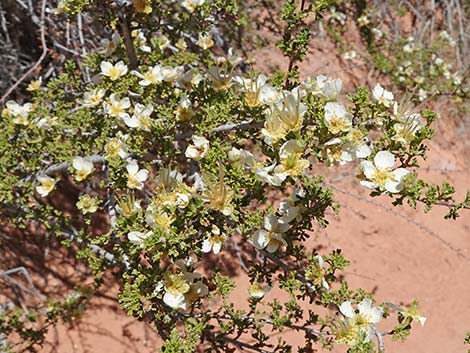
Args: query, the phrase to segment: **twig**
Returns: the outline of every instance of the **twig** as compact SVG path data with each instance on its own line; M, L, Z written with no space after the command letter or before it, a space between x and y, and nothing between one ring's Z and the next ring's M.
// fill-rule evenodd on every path
M382 333L380 332L374 327L374 333L377 339L378 345L379 353L384 353L385 351L385 346Z
M20 78L17 82L10 87L5 94L1 97L0 102L0 106L4 104L9 95L31 74L41 65L42 61L46 58L48 51L45 36L45 16L46 0L42 0L41 10L40 29L41 44L43 49L41 55L34 65L24 74Z
M216 335L219 337L223 340L227 342L231 343L237 346L242 350L247 349L261 353L275 353L275 351L271 351L256 347L256 346L243 342L239 341L235 339L224 336L222 336Z
M138 66L138 61L129 27L125 16L121 17L119 23L122 33L122 35L124 42L127 54L130 64L131 69L135 70Z
M77 23L79 40L82 50L82 54L84 58L87 54L84 38L83 33L82 17L80 13L77 16ZM85 77L88 83L91 81L89 69L88 67L85 67Z

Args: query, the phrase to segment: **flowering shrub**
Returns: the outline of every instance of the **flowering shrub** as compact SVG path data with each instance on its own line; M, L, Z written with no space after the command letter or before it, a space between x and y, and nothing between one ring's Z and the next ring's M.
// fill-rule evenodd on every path
M97 278L112 270L120 287L119 302L129 315L151 321L162 338L164 352L191 352L199 348L209 352L225 352L232 347L262 352L290 352L293 348L283 340L274 341L268 333L290 328L306 334L300 346L305 353L313 347L346 344L350 352L384 351L384 334L404 339L415 322L425 324L415 302L408 308L389 303L375 304L372 294L350 288L339 276L348 263L339 250L323 255L305 246L315 226L327 226L326 211L340 209L318 172L320 165L357 164L357 183L371 190L371 196L388 195L395 205L424 203L427 210L437 203L449 207L448 218L457 218L460 208L470 208L470 194L460 203L452 199L453 189L446 181L439 187L418 178L418 167L428 148L424 143L434 135L431 125L438 115L397 101L393 93L377 83L371 92L365 86L344 95L341 80L322 75L301 79L298 64L305 56L310 34L305 18L319 15L328 7L329 1L301 2L285 1L281 16L285 24L285 35L279 45L289 60L289 71L271 76L254 70L230 47L230 29L224 42L224 18L238 16L239 10L235 1L108 1L108 6L92 1L62 0L54 12L104 11L100 17L105 24L122 28L103 44L107 46L78 64L67 62L59 78L33 84L31 102L7 101L2 112L0 165L3 170L0 199L6 210L4 217L20 228L33 223L67 243L82 246L78 254L88 261ZM237 287L230 273L216 266L213 260L225 251L239 257L248 275L251 289L244 295L250 309L237 308L230 299ZM53 201L64 192L72 194L73 204L66 207ZM395 314L397 322L381 332L375 324ZM21 316L0 320L2 327L20 326ZM286 292L285 303L267 294L274 288ZM105 223L104 231L97 233L91 222L98 219ZM48 315L55 305L38 312ZM74 305L87 296L79 296Z

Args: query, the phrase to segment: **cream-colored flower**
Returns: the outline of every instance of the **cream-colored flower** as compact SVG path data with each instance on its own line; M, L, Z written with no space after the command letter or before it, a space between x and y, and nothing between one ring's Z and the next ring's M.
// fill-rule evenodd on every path
M374 163L367 161L362 161L360 167L364 175L369 181L362 180L360 184L370 189L374 189L378 188L382 191L387 191L393 193L398 193L404 188L403 181L404 177L410 172L407 169L403 168L392 169L395 163L395 156L388 151L379 151L374 158Z
M363 344L364 343L370 342L375 332L374 324L378 323L382 319L383 313L383 309L379 307L372 307L372 301L369 299L364 299L357 305L358 311L354 310L350 301L343 302L339 307L340 312L344 315L344 321L346 321L352 338L357 340L360 337L364 336Z
M175 112L176 118L180 121L187 121L191 119L194 115L194 112L192 108L192 103L188 96L184 95L180 100Z
M184 67L180 66L175 67L169 66L164 66L162 69L161 73L163 77L163 80L167 82L174 82L178 80L184 73Z
M81 196L80 195L79 200L76 204L77 208L84 214L97 212L96 211L98 210L100 204L100 200L96 198L94 198L87 194L85 194Z
M114 137L109 140L106 144L104 148L105 152L105 157L108 158L114 158L119 157L122 159L126 159L129 155L127 145L118 137Z
M104 97L106 92L105 89L101 88L97 88L90 91L85 92L83 98L82 104L86 107L93 107L99 105L102 101L103 97Z
M250 152L246 150L242 149L238 149L234 147L232 147L232 148L227 154L229 159L233 162L239 162L246 165L250 166L250 167L254 165L255 161L255 159L254 155Z
M324 259L319 255L315 255L313 263L312 261L306 269L305 276L308 280L312 282L313 285L318 288L322 287L323 289L328 290L330 289L329 285L325 278Z
M228 186L224 182L224 173L222 167L219 167L219 179L217 180L210 176L205 176L204 180L206 189L201 196L202 200L206 203L205 206L206 207L213 210L219 211L226 216L229 216L233 213L234 209L233 205L231 204L233 196L233 190Z
M139 171L139 167L136 161L132 160L126 167L127 173L127 186L131 189L135 189L142 190L144 185L144 182L147 180L149 172L145 169L140 169Z
M285 138L289 132L288 128L283 122L277 114L273 114L269 111L269 113L266 119L264 126L261 131L262 135L264 136L264 140L267 144L272 145Z
M137 46L140 50L144 52L149 53L152 51L150 46L147 45L147 40L142 30L136 29L138 30L134 30L131 32L131 36L134 37L136 42L137 42Z
M274 253L278 250L280 246L287 246L287 243L283 236L283 234L291 227L288 223L278 219L272 215L267 215L264 220L264 229L258 230L253 234L251 241L254 247L261 250L264 249L270 253Z
M150 116L153 112L154 108L151 104L144 106L143 104L137 103L134 108L134 113L132 117L125 117L124 120L125 124L130 127L140 129L146 131L150 131L152 120Z
M116 200L117 201L116 206L116 212L126 218L130 217L138 212L142 209L141 205L141 201L137 199L133 193L129 193L125 196L117 197Z
M208 288L201 280L197 280L201 277L198 273L193 273L183 270L184 272L175 274L167 272L164 274L163 289L165 292L163 299L164 303L173 308L186 310L192 304L201 297L208 295Z
M414 321L418 321L423 327L427 319L427 318L422 315L419 310L417 301L416 300L412 302L410 306L406 307L401 307L392 303L385 303L394 310L402 314L405 320L409 318L410 319Z
M109 102L104 102L104 109L107 114L112 117L117 117L123 119L129 118L129 114L126 111L131 105L130 99L126 97L122 99L114 93L110 95Z
M166 35L162 34L157 38L157 42L156 40L159 49L162 51L169 47L171 43L169 38Z
M114 31L112 35L110 40L106 38L106 39L101 40L100 44L104 49L104 53L107 57L114 53L120 43L120 36L118 32Z
M301 175L305 169L307 169L310 165L310 161L301 158L304 151L302 144L296 140L289 140L281 146L279 154L280 164L274 168L274 173L277 174L287 175L293 177Z
M394 97L392 92L386 90L379 84L377 84L374 88L372 92L373 98L379 103L385 106L386 107L391 107L394 102Z
M325 106L325 111L324 120L325 124L329 131L333 134L337 134L341 132L348 132L352 127L352 121L353 117L346 109L342 104L334 102L328 102Z
M364 15L360 16L357 20L358 25L362 27L365 26L367 26L370 22L370 21L367 15Z
M144 243L145 239L146 239L152 235L153 235L153 232L151 231L146 232L146 233L138 231L130 231L127 236L129 241L132 243L139 245L142 249L144 247Z
M197 43L198 46L205 50L210 48L215 44L211 34L209 33L204 33L206 34L200 33L199 32L199 37Z
M185 157L190 158L198 161L202 159L207 155L209 148L209 142L206 138L194 135L192 138L193 144L188 146L185 152Z
M271 85L267 84L267 77L263 74L261 74L255 79L244 78L239 76L234 77L234 81L240 85L241 89L244 93L245 103L250 107L255 107L260 105L271 100L276 91L274 89Z
M26 103L22 105L19 104L14 101L7 101L5 105L6 105L2 112L2 116L6 116L8 115L13 117L12 122L17 125L27 126L29 123L28 117L33 107L31 103Z
M341 160L346 162L350 162L358 159L362 159L366 158L370 155L372 151L366 141L366 137L364 133L358 129L354 128L345 136L345 142L342 148Z
M337 137L325 142L323 152L326 157L328 166L335 164L344 165L346 164L346 161L342 159L343 153L343 142L339 137L338 139Z
M224 69L218 66L211 66L208 70L208 75L213 85L215 90L220 91L226 90L232 86L232 80L233 76L232 71Z
M154 65L156 66L150 67L148 68L146 72L142 74L136 71L131 72L142 80L138 84L144 87L154 84L158 84L162 82L164 78L162 68L162 66L158 65Z
M281 185L287 177L287 173L277 173L271 174L269 173L273 172L276 166L276 162L271 165L266 167L262 166L259 166L255 167L255 173L258 178L272 186L281 186Z
M81 181L85 179L94 171L94 167L92 162L89 160L85 158L78 156L79 157L75 157L72 161L72 166L75 170L75 180L77 181Z
M294 92L282 92L282 99L276 103L271 105L266 111L267 118L264 127L261 131L265 138L264 139L266 143L271 145L284 138L290 131L298 131L302 126L303 122L303 118L307 110L307 106L301 102L301 96L302 98L301 90L294 90Z
M227 238L227 237L223 232L222 234L220 230L217 226L213 225L212 228L211 233L205 238L203 242L201 251L205 253L208 253L212 251L214 254L218 254L220 251Z
M110 78L110 80L114 81L125 75L127 73L128 69L127 65L125 65L123 61L120 61L114 65L111 63L107 61L103 61L101 64L101 74L105 76Z
M58 180L50 177L46 175L41 175L37 177L37 181L41 184L36 186L36 190L42 197L46 197L54 188Z
M39 90L42 84L42 77L41 77L37 80L35 80L31 81L27 87L27 91L31 91L30 92Z
M317 92L322 95L328 100L335 100L340 93L342 88L342 79L335 79L322 75L318 75L316 79Z
M258 283L254 283L249 287L248 291L250 298L252 298L256 300L259 300L263 298L272 288L272 287L268 285L264 287L263 287Z

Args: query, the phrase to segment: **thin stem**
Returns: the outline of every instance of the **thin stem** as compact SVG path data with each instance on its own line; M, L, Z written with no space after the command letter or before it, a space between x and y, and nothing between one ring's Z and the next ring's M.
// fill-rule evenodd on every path
M43 0L42 3L41 8L40 31L40 36L42 48L42 54L33 66L24 74L20 78L17 82L10 87L7 91L0 99L0 105L3 105L10 94L27 78L41 65L42 61L47 57L48 49L45 37L45 17L46 1L48 0Z

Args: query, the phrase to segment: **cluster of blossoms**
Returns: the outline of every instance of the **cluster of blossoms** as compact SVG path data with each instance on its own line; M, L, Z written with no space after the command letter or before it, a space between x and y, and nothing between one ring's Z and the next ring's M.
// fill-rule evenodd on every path
M213 57L213 65L206 68L201 65L169 65L149 59L145 64L131 71L124 61L106 59L99 63L100 74L94 77L94 85L77 100L79 109L104 118L110 124L109 135L101 147L103 158L76 156L69 161L69 171L75 182L80 183L86 191L105 171L111 175L108 187L115 188L117 221L111 220L112 232L123 232L124 254L155 261L154 254L163 264L162 274L151 297L176 310L188 310L209 293L208 282L195 269L196 262L191 256L219 255L233 231L233 224L249 213L237 202L246 190L236 189L229 178L241 170L251 178L250 182L277 188L292 187L291 196L282 201L275 212L262 213L263 221L248 229L245 239L260 253L276 257L284 250L288 255L303 228L308 210L305 201L307 190L303 180L309 178L314 158L327 163L341 165L355 161L359 164L361 185L382 192L398 193L403 190L405 177L410 171L396 166L396 157L385 148L377 152L367 127L340 98L343 84L341 80L321 75L306 80L290 90L278 87L263 74L240 76L234 74L240 59L229 50L227 57ZM238 100L236 119L243 114L261 117L260 140L248 145L249 150L231 144L213 140L211 130L192 122L199 120L205 101L195 93L202 88L211 93L233 95ZM423 127L420 115L398 104L392 94L379 84L372 91L372 105L378 106L379 115L371 117L373 127L393 129L392 142L402 146L408 144ZM364 299L354 311L350 302L345 302L338 308L344 317L337 322L337 341L353 345L370 340L375 331L374 325L382 318L383 312ZM329 292L331 283L335 280L330 259L317 255L310 259L305 271L305 278L317 293ZM157 148L146 156L135 151L133 144L145 139L161 128L171 130L177 137L165 135L175 148L175 155L161 157ZM82 214L94 214L101 206L111 208L112 202L83 193L75 205ZM16 124L24 124L33 108L31 103L21 105L9 101L4 113ZM43 198L53 191L60 180L43 172L35 178L35 190ZM271 282L258 279L249 289L250 300L255 304L271 290ZM188 236L192 243L190 248L170 254L166 247L178 243L193 222L199 228ZM150 45L141 30L134 30L132 35L142 53L151 53L156 42L152 40ZM122 43L116 32L104 45L105 51L100 54L109 57ZM215 43L208 31L192 42L205 52ZM185 48L185 42L172 43L162 34L158 40L158 49ZM204 0L187 0L180 4L191 13L204 4ZM146 1L134 1L135 8L146 14L151 3ZM240 124L260 126L258 121L244 119ZM133 88L121 89L128 81L135 83ZM180 125L190 133L178 135ZM104 164L100 174L94 171L98 164ZM159 109L168 102L168 110ZM385 122L381 115L392 119Z

